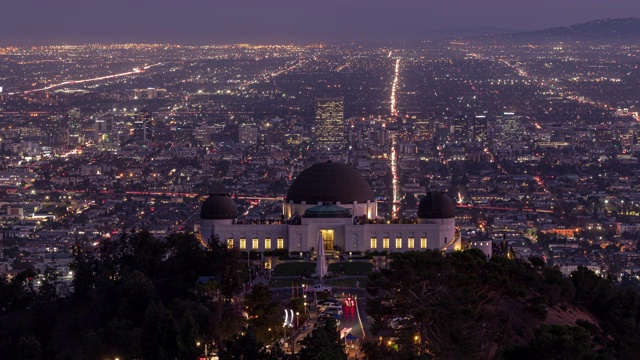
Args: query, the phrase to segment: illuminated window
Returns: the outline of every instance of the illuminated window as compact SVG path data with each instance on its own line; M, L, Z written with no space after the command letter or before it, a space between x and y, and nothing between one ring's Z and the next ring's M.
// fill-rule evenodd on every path
M414 238L408 238L408 247L409 249L413 249L414 247Z
M264 246L266 250L270 250L271 248L271 238L265 238L264 243L265 241L265 246Z
M257 238L253 238L252 241L252 249L259 249L259 239Z
M420 246L422 249L426 249L427 247L427 239L428 238L424 237L420 239Z
M387 237L383 238L383 249L389 249L389 238L385 238Z
M240 247L239 247L241 250L245 250L246 248L246 240L245 238L241 238L240 241Z
M234 242L233 238L228 238L227 241L227 247L228 249L232 249L234 246Z
M282 238L278 238L277 241L277 249L284 249L284 239Z
M372 249L376 249L377 247L377 238L373 237L370 240L370 246Z
M395 248L397 249L401 249L402 247L402 238L398 237L395 240Z

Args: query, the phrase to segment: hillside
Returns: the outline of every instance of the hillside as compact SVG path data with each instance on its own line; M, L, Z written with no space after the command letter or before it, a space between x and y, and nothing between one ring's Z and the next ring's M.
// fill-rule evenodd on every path
M616 18L614 19L604 19L596 20L564 27L558 27L528 32L523 32L512 34L497 35L493 38L511 41L524 42L578 42L600 42L605 41L612 42L623 41L636 43L640 42L640 18Z
M420 354L432 354L435 358L484 359L545 359L640 358L640 335L637 316L640 312L640 298L635 289L623 288L611 280L605 279L586 269L577 270L570 279L564 278L557 268L545 267L541 258L524 261L493 257L488 262L481 252L473 250L443 255L439 252L429 252L394 254L390 269L372 275L367 289L371 297L367 303L367 311L374 319L373 336L389 339L387 343L369 344L367 349L368 359L403 359Z

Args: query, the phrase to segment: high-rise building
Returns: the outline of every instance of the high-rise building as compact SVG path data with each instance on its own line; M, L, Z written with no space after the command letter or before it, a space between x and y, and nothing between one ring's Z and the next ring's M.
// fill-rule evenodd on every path
M100 116L95 120L94 128L95 136L95 142L101 146L107 146L118 145L114 144L117 137L114 130L114 115L109 114Z
M496 125L498 130L497 134L499 134L503 140L509 140L511 141L520 140L524 134L524 128L522 124L522 116L516 114L512 112L504 112L504 113L496 117Z
M41 127L42 138L41 139L41 145L49 147L67 147L69 139L68 140L69 131L68 122L65 115L50 115L42 122Z
M337 98L316 98L316 110L315 133L316 140L318 148L329 149L338 149L343 147L345 142L344 102L344 97Z
M476 145L485 146L488 138L487 127L487 115L475 115L472 122L472 130L471 134L472 140Z
M249 123L247 124L241 124L238 129L238 135L239 143L244 146L248 146L257 144L258 140L259 134L258 128L256 124Z
M454 134L456 142L466 142L468 139L468 120L467 116L463 115L456 115L454 121Z
M134 142L143 143L153 139L153 118L151 112L144 110L135 113L133 121L132 138Z

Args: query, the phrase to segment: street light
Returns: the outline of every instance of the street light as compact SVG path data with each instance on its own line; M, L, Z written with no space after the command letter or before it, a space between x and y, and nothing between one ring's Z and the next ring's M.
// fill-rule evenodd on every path
M298 329L298 322L299 316L299 312L296 312L296 329Z
M303 295L304 301L304 309L306 315L307 312L307 295L305 294ZM303 283L303 287L304 289L304 285Z

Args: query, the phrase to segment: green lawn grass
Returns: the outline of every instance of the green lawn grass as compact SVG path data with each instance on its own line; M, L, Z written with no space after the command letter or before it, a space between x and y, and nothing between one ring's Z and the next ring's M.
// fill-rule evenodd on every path
M292 276L296 276L301 275L305 272L309 275L315 273L316 263L314 262L285 262L287 263L278 264L274 270L273 277Z
M340 266L344 266L344 275L349 276L366 276L372 271L373 264L369 262L359 261L352 261L350 262L345 262L333 263L328 266L328 271L338 273Z

